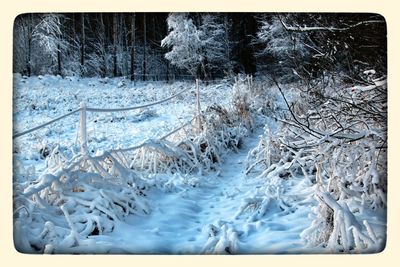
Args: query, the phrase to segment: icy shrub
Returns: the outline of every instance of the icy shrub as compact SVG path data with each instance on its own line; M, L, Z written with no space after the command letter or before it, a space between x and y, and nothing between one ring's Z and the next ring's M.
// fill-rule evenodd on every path
M372 253L381 251L383 249L385 240L382 236L378 237L367 220L363 220L363 225L359 222L345 201L337 201L327 192L318 191L315 195L319 204L314 210L316 217L309 228L302 232L301 237L311 246L320 246L328 249L328 252L339 252L354 253L367 252Z
M264 169L268 169L273 163L277 163L283 156L283 151L284 153L283 147L279 146L279 142L274 135L270 134L270 129L266 126L264 129L264 134L258 138L260 138L258 145L256 147L249 151L246 169L246 175L253 171L259 171Z
M240 147L243 136L248 132L242 124L239 118L224 108L218 105L208 107L201 117L201 131L199 134L195 123L186 129L182 129L183 135L179 132L169 138L173 141L163 140L149 140L139 149L130 155L131 160L130 167L135 170L144 171L151 173L172 173L179 172L183 173L200 172L213 170L222 162L222 157L227 151L236 149Z
M374 81L369 85L354 85L350 88L316 87L300 92L301 101L291 101L290 95L277 84L287 110L276 116L280 124L280 132L271 133L271 127L267 125L258 145L249 153L246 174L255 173L257 178L265 180L267 192L283 180L289 180L293 177L302 177L312 183L316 189L314 196L316 201L312 216L313 220L311 226L302 233L301 237L309 246L323 248L328 252L344 252L348 253L365 252L371 253L381 251L385 242L386 198L387 188L387 161L386 157L387 117L386 83L384 79Z
M115 221L120 220L128 214L141 214L150 212L144 199L143 184L134 172L120 165L112 155L108 154L99 157L77 156L66 163L62 160L59 151L54 150L52 155L48 159L49 169L52 173L43 174L24 188L17 185L14 188L15 194L14 203L15 207L14 218L14 243L17 250L24 253L71 253L75 251L83 251L90 248L89 237L113 231Z
M177 173L175 172L187 173L196 172L201 173L205 171L215 170L221 162L224 154L231 150L237 150L241 146L243 137L253 129L254 124L248 101L245 93L239 93L243 89L238 81L234 86L235 91L231 107L227 108L217 104L213 104L207 107L205 111L198 117L194 121L190 127L186 127L168 138L172 141L164 140L149 140L136 151L130 154L129 158L131 159L130 167L136 170L152 173ZM197 128L200 122L201 129Z
M232 225L227 222L220 220L216 222L216 225L212 224L206 225L203 229L202 233L208 236L208 240L202 249L202 254L233 254L237 253L239 240L238 237L238 232Z

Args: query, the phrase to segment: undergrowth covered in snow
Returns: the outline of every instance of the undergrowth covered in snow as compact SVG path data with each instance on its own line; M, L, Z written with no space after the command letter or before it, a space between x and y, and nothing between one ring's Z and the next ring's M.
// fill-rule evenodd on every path
M154 174L163 172L172 173L178 172L183 173L189 173L196 172L201 175L205 171L211 171L216 169L218 165L222 162L222 158L228 151L237 149L241 145L242 139L247 133L249 129L244 126L241 120L242 118L221 106L214 104L206 109L200 118L201 129L196 129L197 125L193 125L183 133L185 137L181 140L177 140L182 134L171 137L172 141L166 140L149 140L140 148L130 156L134 159L130 167L141 171Z
M154 84L140 84L130 87L128 82L112 79L97 80L85 79L78 81L54 77L24 78L16 76L17 90L14 96L14 123L17 131L23 130L46 120L47 112L59 115L60 108L66 112L75 108L82 99L88 101L88 106L103 107L119 107L123 98L127 106L152 102L169 96L188 86L193 86L193 90L179 96L169 103L131 113L105 115L89 114L89 153L80 153L75 129L61 127L61 123L43 130L45 138L33 133L16 140L14 144L14 236L16 248L22 252L35 253L85 253L140 252L195 253L218 254L257 253L337 253L380 252L385 246L386 230L386 82L383 78L368 85L347 86L342 82L307 87L302 84L284 84L241 77L217 84L202 85L201 92L202 112L197 116L194 83L177 83L172 85ZM64 94L46 96L40 90L28 92L26 84L43 89L58 85ZM87 98L82 89L76 91L69 88L71 84L91 86L101 98ZM112 237L124 240L122 230L127 231L128 245L119 245ZM225 162L231 165L237 155L244 166L226 166ZM192 235L186 247L179 235ZM76 118L70 117L63 124L76 125ZM136 221L131 230L124 221ZM217 211L211 216L205 206ZM249 148L246 142L250 137L254 139ZM165 201L165 205L157 203L159 197ZM257 140L250 136L261 133ZM213 195L208 200L207 189ZM173 215L165 215L165 208Z
M228 150L239 149L243 138L252 127L247 121L251 119L246 107L248 103L236 96L233 105L212 104L192 123L164 139L147 139L138 147L130 149L116 149L105 152L100 150L94 155L77 153L73 149L61 148L57 145L45 155L40 151L45 159L45 173L37 175L34 168L23 169L22 163L15 174L14 192L15 202L15 244L17 249L24 252L57 253L90 252L94 241L90 237L113 231L115 222L130 214L146 214L151 212L151 205L145 201L146 190L153 185L161 185L155 181L164 173L172 175L209 172L215 170ZM241 89L236 89L238 95Z
M288 89L276 83L274 98L281 98L280 106L270 107L264 112L275 119L268 122L258 144L249 154L246 173L265 181L266 195L269 197L274 195L283 203L282 208L293 207L296 203L293 199L287 202L286 184L296 177L303 177L313 189L314 203L311 226L302 232L301 237L310 248L320 248L319 252L344 252L348 253L367 252L378 252L383 250L386 240L385 220L386 216L387 171L386 146L387 125L386 96L386 80L376 80L373 84L349 87L332 84L326 87L317 86L307 93L302 87Z

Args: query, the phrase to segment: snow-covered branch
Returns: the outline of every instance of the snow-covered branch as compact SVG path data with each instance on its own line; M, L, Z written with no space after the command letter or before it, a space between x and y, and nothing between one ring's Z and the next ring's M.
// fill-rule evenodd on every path
M302 32L321 31L342 32L344 32L357 27L367 25L374 24L378 24L387 23L383 20L371 20L363 21L343 27L325 26L309 26L291 25L287 25L285 21L284 20L280 15L279 18L285 30L293 32Z

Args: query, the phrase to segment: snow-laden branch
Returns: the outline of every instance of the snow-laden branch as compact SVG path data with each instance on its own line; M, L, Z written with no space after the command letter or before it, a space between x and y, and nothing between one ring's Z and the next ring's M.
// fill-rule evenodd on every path
M321 31L342 32L344 32L354 28L364 25L385 23L385 21L383 20L371 20L363 21L344 27L339 27L341 28L331 26L325 27L327 26L313 26L287 25L281 17L279 15L279 18L283 26L287 31L296 32L300 32Z

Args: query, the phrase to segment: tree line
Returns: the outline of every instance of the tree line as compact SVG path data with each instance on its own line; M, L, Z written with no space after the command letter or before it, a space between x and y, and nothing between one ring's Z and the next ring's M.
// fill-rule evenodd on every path
M181 79L196 77L206 79L222 78L237 73L257 74L264 73L289 79L308 79L321 76L328 71L345 73L350 79L361 79L360 72L372 68L381 73L386 73L386 24L384 18L377 14L355 13L31 13L19 15L14 21L14 53L13 72L29 76L43 74L67 76L75 75L85 77L128 77L132 80L168 80L172 78Z

